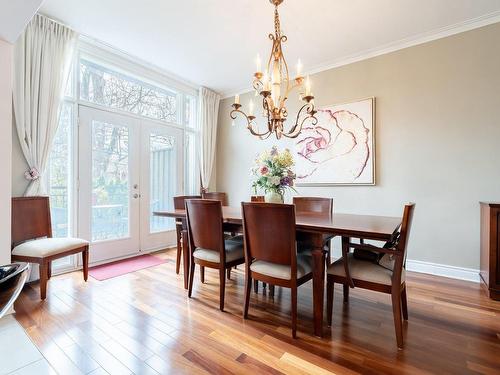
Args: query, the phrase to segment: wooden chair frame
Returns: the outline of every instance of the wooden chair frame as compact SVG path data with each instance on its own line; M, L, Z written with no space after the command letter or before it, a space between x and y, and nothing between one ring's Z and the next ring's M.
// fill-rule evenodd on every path
M251 291L252 279L273 285L289 288L291 289L292 315L292 337L296 339L297 323L297 290L299 286L312 279L312 271L297 280L297 258L296 239L295 216L295 209L294 205L275 204L269 203L254 202L250 203L242 202L242 213L244 237L245 261L245 294L243 315L244 319L248 318L249 303ZM254 253L252 252L250 236L259 236L259 234L249 232L248 211L255 207L259 207L271 211L275 209L282 209L289 210L290 217L293 218L293 224L290 228L285 228L280 232L274 233L277 238L282 238L290 244L289 255L291 271L291 279L276 278L250 270L250 266L254 259ZM271 263L274 257L277 264L281 264L279 254L274 253L269 249L268 253ZM265 217L268 222L273 220L272 215L268 212Z
M395 261L394 265L391 285L375 283L360 279L353 279L350 274L348 261L344 261L345 277L327 274L327 315L328 325L331 326L332 321L334 290L334 284L337 283L343 284L344 303L348 303L349 291L349 287L358 287L391 295L395 328L397 343L399 349L403 349L403 331L402 318L408 321L407 295L405 282L401 282L402 276L402 272L405 266L407 244L412 222L415 204L411 203L405 206L402 222L399 233L394 234L400 235L395 246L386 248L360 243L343 242L343 258L346 259L350 249L358 249L393 255Z
M43 238L52 238L52 233L49 197L43 196L38 196L34 197L18 197L12 198L12 237L11 250L21 243L31 240ZM44 257L37 257L13 255L11 260L39 264L40 274L40 295L42 300L46 299L47 281L52 277L52 261L74 254L82 253L83 272L84 280L88 281L89 246L87 245L64 252Z
M189 279L188 295L191 299L193 286L195 266L197 263L200 267L201 279L204 283L204 267L219 269L220 289L220 310L224 311L225 289L225 281L226 271L237 265L245 263L245 258L237 259L226 263L226 256L223 226L222 206L221 202L216 200L195 199L186 200L185 205L187 220L188 236L191 264ZM193 218L191 214L195 206L218 207L218 213L217 217L210 217L209 219L207 214L204 218L208 221L218 223L216 233L199 233L199 237L210 236L218 236L216 248L211 250L219 251L219 263L199 259L194 257L194 252L198 246L194 238L192 226L193 219L198 221L198 218Z

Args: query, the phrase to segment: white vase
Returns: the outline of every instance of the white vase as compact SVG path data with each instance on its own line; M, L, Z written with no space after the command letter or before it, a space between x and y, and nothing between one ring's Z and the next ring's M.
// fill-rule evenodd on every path
M281 194L274 192L269 192L265 194L265 202L268 203L284 203L283 197Z

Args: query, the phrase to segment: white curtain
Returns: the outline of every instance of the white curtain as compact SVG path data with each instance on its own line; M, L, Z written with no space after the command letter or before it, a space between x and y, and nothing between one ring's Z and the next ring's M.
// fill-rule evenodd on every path
M77 39L77 33L62 25L43 16L37 14L27 26L24 32L19 38L14 47L14 75L13 98L14 112L17 131L23 153L30 168L24 175L30 182L24 196L44 195L42 179L48 160L53 139L58 128L59 109L69 75L73 53Z
M200 168L201 176L202 190L207 190L210 184L211 180L215 157L217 132L217 122L220 98L220 95L202 86L199 91L200 115L201 152Z

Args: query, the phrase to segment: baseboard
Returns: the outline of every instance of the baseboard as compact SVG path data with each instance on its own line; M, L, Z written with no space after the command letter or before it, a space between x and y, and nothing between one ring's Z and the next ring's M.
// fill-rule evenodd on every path
M406 264L406 270L414 272L424 273L429 274L451 278L475 282L479 283L480 281L479 270L477 269L466 268L421 261L407 259Z

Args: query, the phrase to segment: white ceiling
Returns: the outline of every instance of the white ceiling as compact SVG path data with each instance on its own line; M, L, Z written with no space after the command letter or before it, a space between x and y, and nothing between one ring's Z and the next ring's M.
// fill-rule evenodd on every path
M257 53L267 58L271 44L266 35L273 30L273 8L268 0L174 0L46 0L40 12L63 22L82 33L106 43L192 82L206 86L225 94L249 88L254 69L254 59ZM285 56L291 66L295 66L296 58L301 57L305 71L313 71L420 42L469 28L500 21L500 0L285 0L280 7L282 29L289 38L285 46Z
M21 33L26 25L37 11L43 1L44 0L0 0L0 38L13 44L17 38Z

